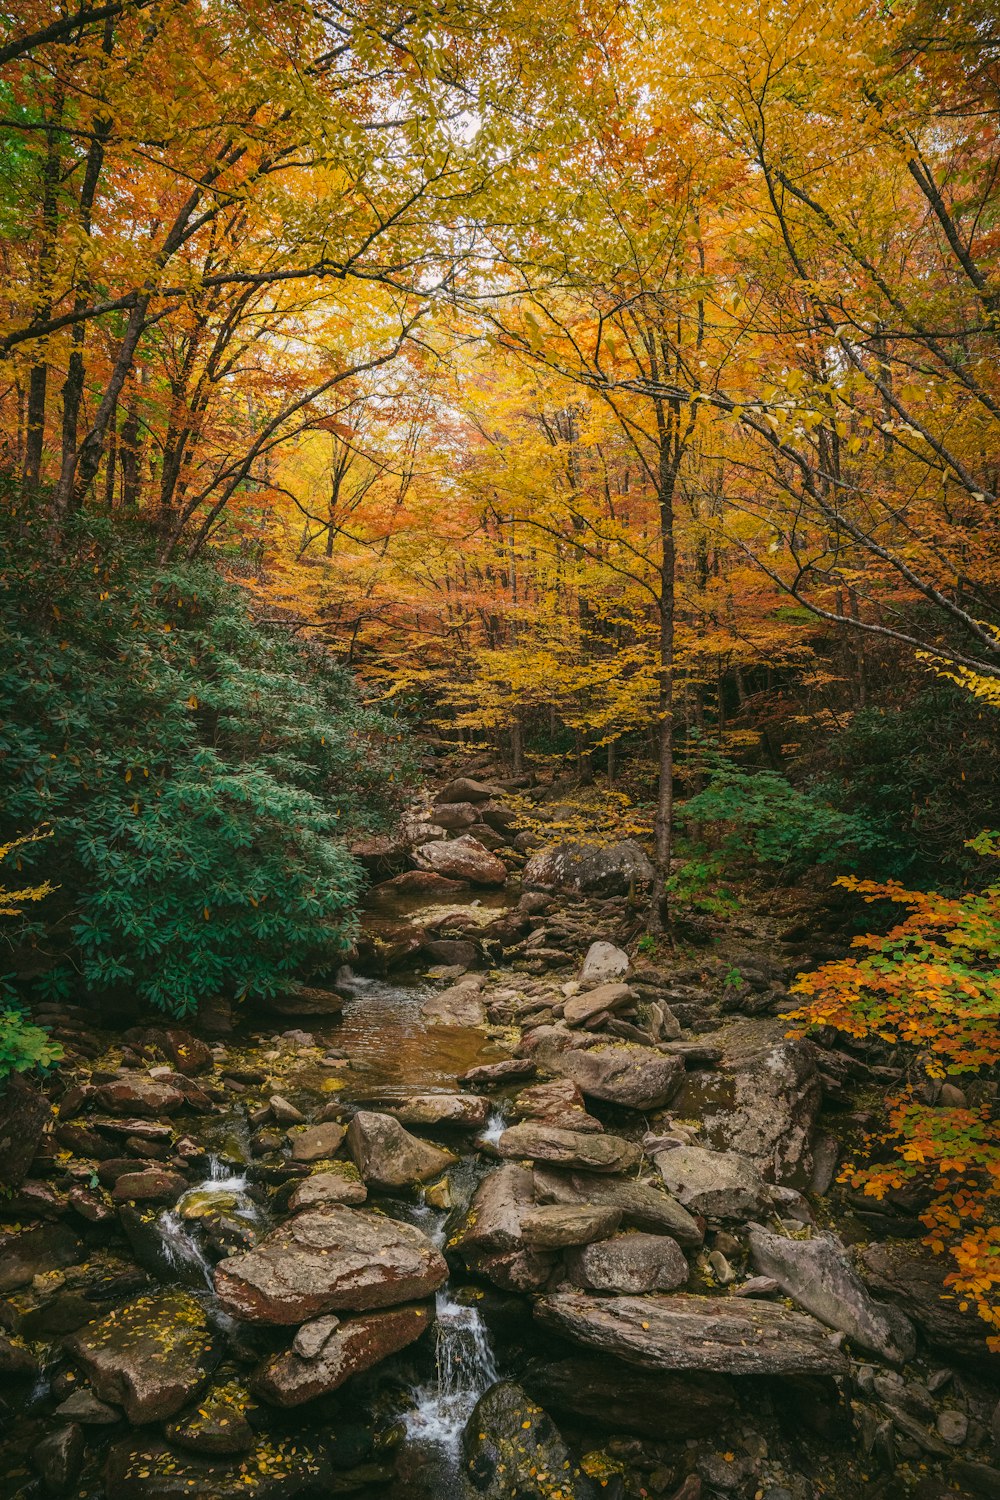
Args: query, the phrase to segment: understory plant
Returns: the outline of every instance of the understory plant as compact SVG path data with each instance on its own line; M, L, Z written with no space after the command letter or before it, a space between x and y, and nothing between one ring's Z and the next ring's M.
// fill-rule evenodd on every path
M917 1189L925 1206L920 1216L932 1249L951 1258L946 1283L963 1307L973 1306L991 1327L990 1346L1000 1350L1000 1144L996 1076L1000 1060L1000 881L975 892L952 897L844 876L837 882L871 902L893 902L906 913L886 935L855 938L855 952L798 977L794 988L805 1000L795 1018L813 1027L828 1026L855 1040L889 1044L906 1064L906 1083L888 1098L884 1127L869 1136L864 1149L844 1170L840 1178L876 1201L902 1189ZM1000 833L983 833L969 846L987 859L1000 857Z
M353 937L361 873L347 842L382 826L393 814L402 780L400 724L363 705L352 679L327 656L254 624L244 594L208 564L159 567L147 536L122 534L92 521L53 545L45 531L8 514L0 586L0 622L6 643L0 671L0 775L6 788L0 839L48 822L53 836L17 851L28 881L59 884L37 913L7 925L12 992L20 997L115 994L183 1016L209 996L268 996L292 987L304 973L321 975L339 960Z

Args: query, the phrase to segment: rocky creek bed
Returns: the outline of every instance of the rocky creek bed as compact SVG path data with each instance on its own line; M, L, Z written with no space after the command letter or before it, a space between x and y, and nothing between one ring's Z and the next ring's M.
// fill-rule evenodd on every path
M634 949L644 857L636 845L576 846L518 832L510 795L534 798L540 819L558 816L558 790L461 778L415 809L398 836L359 849L376 882L356 960L332 990L307 989L251 1023L219 1005L192 1032L155 1020L120 1032L71 1005L45 1015L72 1058L44 1096L19 1083L4 1098L0 1150L13 1189L1 1207L0 1492L7 1497L384 1496L388 1500L590 1500L593 1496L810 1500L814 1496L1000 1496L999 1365L975 1316L941 1294L944 1268L921 1247L917 1204L856 1200L835 1179L844 1151L892 1080L889 1071L833 1044L789 1035L789 981L811 950L776 914L707 929L668 959L652 963Z

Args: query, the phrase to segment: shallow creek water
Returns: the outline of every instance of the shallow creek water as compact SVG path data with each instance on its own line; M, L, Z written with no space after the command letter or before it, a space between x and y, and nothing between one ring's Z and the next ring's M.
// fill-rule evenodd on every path
M461 1434L479 1397L501 1376L474 1290L450 1280L437 1292L433 1338L380 1366L378 1384L388 1396L379 1406L383 1416L398 1417L404 1433L396 1478L377 1492L385 1500L462 1500L468 1492L461 1474ZM421 1015L421 1003L433 992L430 986L354 976L343 973L337 987L347 998L342 1019L335 1023L304 1024L319 1045L344 1053L350 1064L334 1074L338 1098L348 1105L362 1103L376 1107L407 1094L456 1091L457 1077L471 1067L507 1054L480 1029L429 1025ZM212 1302L212 1262L201 1245L197 1223L182 1216L185 1203L202 1195L227 1194L236 1212L266 1228L266 1216L244 1173L212 1156L206 1179L192 1187L176 1207L163 1212L157 1221L165 1256L184 1282ZM452 1210L436 1209L419 1198L377 1196L374 1200L382 1211L419 1226L439 1247L445 1243L447 1220L466 1206L486 1165L468 1136L441 1138L463 1155L449 1174ZM295 1071L295 1088L329 1091L332 1070L303 1060L304 1066ZM495 1109L477 1143L489 1145L504 1129L503 1114ZM310 1417L302 1412L302 1436L309 1436ZM238 1117L229 1130L230 1138L243 1132Z

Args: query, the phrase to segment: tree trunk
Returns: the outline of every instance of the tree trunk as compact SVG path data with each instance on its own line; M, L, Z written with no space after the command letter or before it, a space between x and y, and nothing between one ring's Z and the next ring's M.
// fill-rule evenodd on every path
M673 478L660 489L660 530L661 552L659 612L660 618L657 717L658 721L658 793L655 823L655 879L650 912L650 924L653 931L665 932L669 923L668 883L670 877L673 846L674 705L675 543L674 539Z

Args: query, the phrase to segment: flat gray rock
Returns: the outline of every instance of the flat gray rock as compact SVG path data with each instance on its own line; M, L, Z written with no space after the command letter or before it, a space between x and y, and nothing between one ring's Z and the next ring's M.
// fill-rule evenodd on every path
M684 1145L655 1153L654 1160L668 1191L693 1213L719 1219L746 1220L766 1214L772 1202L771 1192L754 1163L748 1158L733 1152L714 1152L698 1146Z
M684 1249L698 1249L704 1241L704 1229L700 1222L663 1189L646 1182L599 1177L591 1174L558 1171L547 1167L536 1167L534 1171L534 1193L538 1203L589 1203L615 1207L621 1210L623 1226L658 1234L670 1235Z
M844 1244L832 1233L816 1232L807 1240L790 1239L753 1224L748 1240L756 1271L777 1281L783 1291L824 1323L844 1333L857 1346L895 1365L911 1360L917 1347L911 1321L900 1310L876 1301L867 1291L850 1261Z
M556 1249L574 1246L586 1246L597 1240L603 1240L617 1228L621 1215L618 1209L603 1207L560 1205L526 1207L521 1214L521 1232L526 1245L538 1249Z
M507 1129L499 1138L496 1148L501 1157L534 1160L597 1173L624 1173L637 1166L642 1156L639 1147L623 1139L603 1133L581 1133L530 1122L526 1122Z
M601 1297L562 1292L540 1298L535 1305L535 1316L548 1327L574 1340L639 1367L662 1370L694 1370L739 1375L844 1374L849 1364L829 1331L813 1318L776 1304L679 1293L661 1297Z
M574 1285L594 1291L633 1294L672 1291L684 1285L688 1278L689 1268L684 1255L676 1241L668 1236L638 1232L627 1234L615 1234L572 1251L566 1257L567 1276Z

